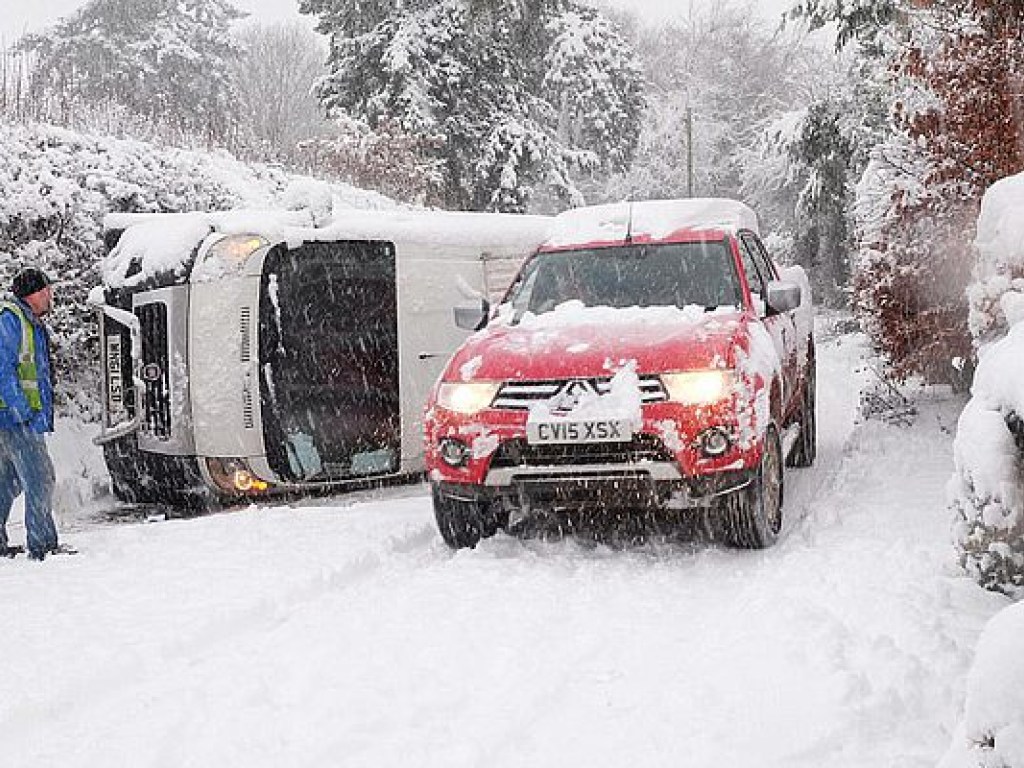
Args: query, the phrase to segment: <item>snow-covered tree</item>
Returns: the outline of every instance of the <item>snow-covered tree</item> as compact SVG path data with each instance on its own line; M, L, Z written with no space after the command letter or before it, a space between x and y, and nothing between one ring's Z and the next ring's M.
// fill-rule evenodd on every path
M243 53L233 62L232 71L233 87L237 97L235 112L244 118L239 120L237 146L262 159L292 160L296 157L298 143L326 132L328 126L312 88L323 73L322 41L304 24L296 21L269 25L254 25L243 28L238 34Z
M582 168L622 166L631 157L638 133L641 80L628 45L616 33L614 27L591 10L569 0L375 0L301 0L301 10L319 16L319 30L330 36L329 73L318 85L320 99L332 114L364 120L373 129L384 123L395 123L405 135L441 138L433 155L443 163L443 196L446 206L475 209L525 210L536 191L551 187L564 199L575 198L574 172ZM597 108L609 118L602 126L590 120Z
M395 122L382 122L373 130L364 122L351 119L337 120L329 133L300 143L298 147L298 162L308 171L320 177L338 179L362 188L373 189L394 199L418 205L441 206L444 180L442 163L434 155L441 143L441 138L407 134Z
M978 257L971 299L985 298L986 319L971 325L982 350L971 398L959 421L954 450L956 471L948 489L954 518L954 542L963 568L984 587L1024 598L1024 475L1022 469L1024 450L1024 280L1018 276L1024 272L1024 219L1019 212L1024 199L1024 173L998 181L984 195L974 243Z
M590 150L608 170L622 170L628 166L639 137L640 125L636 116L642 113L644 101L640 86L642 74L638 59L609 20L589 9L579 8L558 15L549 24L548 31L553 37L545 56L542 91L558 111L559 135L568 146Z
M690 191L699 196L741 196L746 179L761 172L761 159L753 152L766 125L782 115L807 104L814 75L811 52L791 36L780 36L765 28L747 9L727 4L660 27L639 29L637 42L649 87L649 98L636 157L628 171L611 178L606 191L607 198L640 197L685 197Z
M887 122L883 99L886 90L873 82L871 62L841 58L832 74L822 73L806 107L783 115L763 130L758 157L744 159L744 192L780 224L791 237L783 256L808 268L817 300L829 305L848 305L851 262L855 248L854 189L867 163L871 148L886 135Z
M960 382L962 377L950 361L971 356L965 293L974 260L970 247L973 223L982 192L991 182L1024 168L1021 72L1024 59L1024 8L1020 4L977 0L864 1L851 5L832 0L805 0L796 10L814 23L837 23L841 40L854 39L890 63L893 124L891 135L876 147L858 199L863 233L856 281L858 304L868 313L876 345L885 353L897 378L919 373L932 380Z
M836 0L796 0L787 14L790 19L805 19L812 29L819 29L827 25L835 26L836 34L836 44L839 49L856 40L869 47L873 47L877 43L879 34L890 25L904 17L913 0Z
M35 54L32 76L33 97L47 101L54 116L66 120L78 105L116 104L154 120L180 125L183 129L220 139L230 134L237 119L230 68L240 49L230 32L231 24L244 15L228 0L92 0L45 32L24 38L21 45Z

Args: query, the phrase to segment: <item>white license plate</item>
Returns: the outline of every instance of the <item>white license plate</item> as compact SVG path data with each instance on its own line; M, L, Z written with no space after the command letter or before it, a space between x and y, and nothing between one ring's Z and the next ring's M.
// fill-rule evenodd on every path
M582 421L544 421L527 423L527 441L531 444L603 443L610 442L629 442L632 438L632 430L629 422L621 420L586 420Z
M106 359L108 390L108 410L110 414L115 415L121 413L124 409L124 395L122 371L121 342L120 335L111 335L106 337Z

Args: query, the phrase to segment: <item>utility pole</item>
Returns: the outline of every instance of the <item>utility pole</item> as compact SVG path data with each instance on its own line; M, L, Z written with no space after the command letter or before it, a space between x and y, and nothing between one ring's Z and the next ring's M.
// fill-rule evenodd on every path
M691 199L694 195L693 172L693 150L692 145L693 127L692 108L688 105L686 109L686 130L687 152L687 196Z

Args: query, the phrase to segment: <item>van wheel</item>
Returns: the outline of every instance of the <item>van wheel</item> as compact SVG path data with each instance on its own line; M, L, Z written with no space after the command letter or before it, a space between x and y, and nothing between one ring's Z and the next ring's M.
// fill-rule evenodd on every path
M782 525L783 479L783 464L778 437L774 430L769 430L765 437L765 443L760 464L750 486L726 498L720 511L723 532L728 543L737 547L752 549L763 549L771 546L777 541Z
M799 436L787 462L788 466L800 468L812 466L816 456L816 398L815 391L816 377L813 359L809 364L799 417L801 427Z
M432 498L435 517L440 534L447 545L453 549L474 548L481 539L492 537L503 526L497 516L493 514L490 503L483 499L470 500L463 497L455 497L446 493L436 484L432 484Z

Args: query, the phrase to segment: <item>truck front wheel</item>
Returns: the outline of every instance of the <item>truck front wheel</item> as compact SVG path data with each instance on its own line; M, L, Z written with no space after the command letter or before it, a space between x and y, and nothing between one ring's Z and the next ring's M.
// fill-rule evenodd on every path
M492 502L475 494L471 491L455 494L433 482L432 487L433 509L440 534L447 545L453 549L474 548L480 540L495 535L499 529L503 527L502 522L492 509Z
M765 436L761 462L749 486L725 498L719 512L722 530L728 542L734 546L751 549L763 549L771 546L776 542L782 526L783 474L783 462L779 440L774 430L769 430Z

